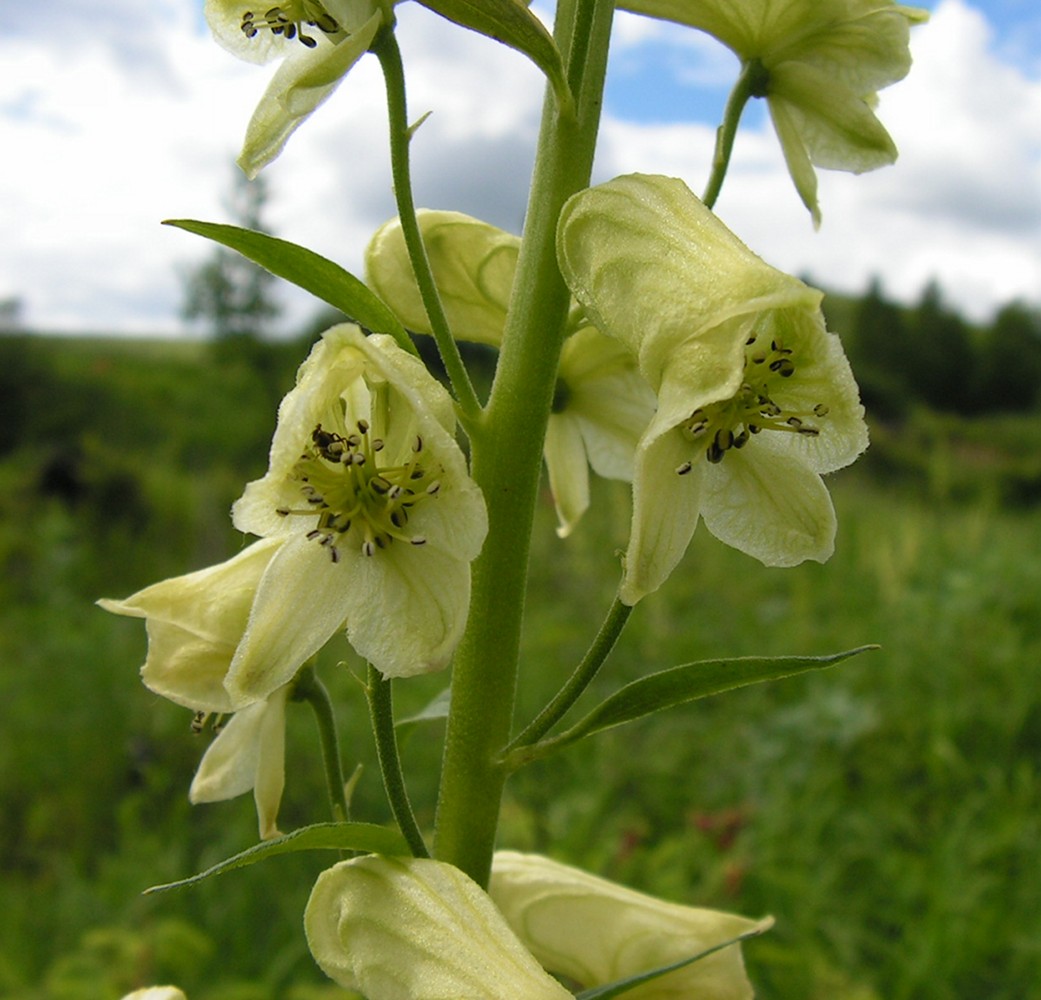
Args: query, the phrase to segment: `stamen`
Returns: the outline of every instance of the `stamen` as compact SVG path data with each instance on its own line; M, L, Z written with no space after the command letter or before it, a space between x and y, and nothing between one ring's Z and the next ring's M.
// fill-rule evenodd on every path
M306 48L313 49L317 46L317 40L303 30L305 25L314 27L328 36L340 31L340 25L324 8L318 0L288 0L284 5L270 7L259 20L253 11L243 12L240 28L246 38L250 40L255 39L262 29L266 29L276 36L281 36L289 40L298 39Z
M769 351L759 346L760 334L752 334L745 342L745 381L732 398L700 407L678 428L691 443L708 439L708 445L702 444L706 460L712 464L720 464L729 451L743 449L753 437L765 430L782 431L809 437L819 437L819 427L807 421L824 419L829 413L829 407L821 401L808 410L787 406L784 382L796 375L798 359L793 351L775 338L769 342ZM675 468L676 475L688 475L693 469L693 461L685 461ZM774 398L775 392L781 402Z

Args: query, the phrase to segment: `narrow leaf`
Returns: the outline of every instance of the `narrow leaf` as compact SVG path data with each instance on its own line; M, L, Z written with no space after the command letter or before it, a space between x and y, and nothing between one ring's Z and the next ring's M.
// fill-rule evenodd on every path
M565 732L529 747L519 747L507 757L508 766L515 767L543 757L584 737L684 703L752 684L785 678L811 670L826 668L877 646L870 645L831 655L818 657L748 657L697 662L679 666L641 678L622 687Z
M236 226L179 219L167 220L163 223L210 239L236 251L276 275L302 288L343 313L366 330L390 334L405 349L414 354L416 350L401 324L390 308L359 279L337 264L306 248L270 235Z
M573 100L565 75L561 55L551 35L542 23L521 0L419 0L424 6L452 22L480 33L520 52L532 60L544 73L554 88L560 108L567 113L573 112Z
M400 719L395 722L395 727L399 729L412 726L422 722L443 720L448 716L450 704L451 688L446 687L421 709L416 713Z
M410 855L407 844L397 831L373 824L354 822L316 824L299 829L279 838L263 842L227 859L196 875L170 883L151 887L145 890L145 895L195 884L204 880L278 855L308 850L333 849L392 855Z
M765 918L754 928L734 938L716 945L688 958L619 980L583 991L576 995L575 1000L609 1000L632 990L641 985L707 957L725 948L742 942L763 933L773 925L773 918Z

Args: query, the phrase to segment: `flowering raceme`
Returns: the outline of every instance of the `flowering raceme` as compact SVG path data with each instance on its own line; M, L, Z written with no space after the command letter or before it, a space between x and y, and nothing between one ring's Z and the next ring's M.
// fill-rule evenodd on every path
M629 605L658 588L679 561L701 517L714 536L771 566L790 566L811 558L822 562L832 554L836 524L833 507L820 475L848 465L868 444L858 391L838 338L826 330L820 308L821 294L756 258L678 179L632 174L577 194L565 206L558 226L558 256L568 285L599 328L621 340L637 355L641 372L658 394L658 409L636 452L633 522L620 597Z
M925 11L883 0L629 0L621 6L638 13L677 22L707 32L734 51L752 74L752 96L765 96L787 165L798 192L818 225L820 219L814 166L860 173L894 162L898 151L874 112L878 91L906 76L911 64L908 42L910 25L926 19Z
M604 478L631 480L635 445L654 408L654 395L637 370L634 357L623 345L599 332L575 309L569 319L569 334L562 347L554 405L547 426L544 456L562 537L569 535L589 505L589 467ZM457 339L499 347L503 335L520 244L519 238L457 211L419 211L420 230L450 326ZM366 252L366 272L368 284L393 308L407 329L429 335L431 328L413 274L399 220L394 219L377 231Z
M285 0L274 7L256 6L244 0L205 0L205 16L217 41L236 56L256 63L284 57L250 121L238 163L251 179L280 153L292 132L334 91L342 79L368 49L383 21L380 5L369 0Z
M500 851L494 855L489 894L514 932L545 969L568 977L586 988L604 985L686 959L747 934L766 930L773 922L769 919L757 922L733 914L665 902L539 855ZM634 1000L747 1000L753 996L738 945L732 945L625 993Z

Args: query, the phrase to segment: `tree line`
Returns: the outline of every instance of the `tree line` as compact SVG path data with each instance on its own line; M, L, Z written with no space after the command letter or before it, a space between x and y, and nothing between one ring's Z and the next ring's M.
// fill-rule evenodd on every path
M840 332L869 412L877 417L895 419L905 415L918 404L935 410L967 416L1028 411L1041 408L1041 311L1018 301L1003 306L988 325L973 325L944 303L939 284L930 282L916 304L905 308L887 299L877 278L862 297L854 300Z

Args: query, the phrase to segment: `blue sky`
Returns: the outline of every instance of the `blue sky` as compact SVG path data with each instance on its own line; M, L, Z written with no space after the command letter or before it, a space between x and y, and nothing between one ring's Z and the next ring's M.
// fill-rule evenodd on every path
M204 243L158 225L167 216L224 220L233 159L247 120L272 70L236 61L211 40L200 21L201 0L112 0L86 9L80 0L50 0L47 19L16 19L0 37L0 226L0 295L22 298L26 325L54 330L177 333L182 272L209 252ZM911 35L915 65L908 79L882 92L879 114L902 151L897 166L859 176L820 171L823 226L815 233L792 188L761 101L746 112L718 211L735 232L768 261L842 291L860 291L875 274L893 296L911 302L930 279L938 278L953 302L981 318L1015 296L1041 303L1041 2L1037 0L932 0L933 19ZM456 208L516 231L522 217L543 84L537 71L521 56L446 23L416 4L401 4L397 9L413 115L434 112L413 142L417 201L430 207ZM596 180L634 170L679 175L697 192L706 178L714 130L738 65L717 42L688 30L619 13L610 68ZM368 235L392 213L380 81L373 59L364 60L268 170L273 229L358 271ZM301 322L314 303L287 291L290 321Z

